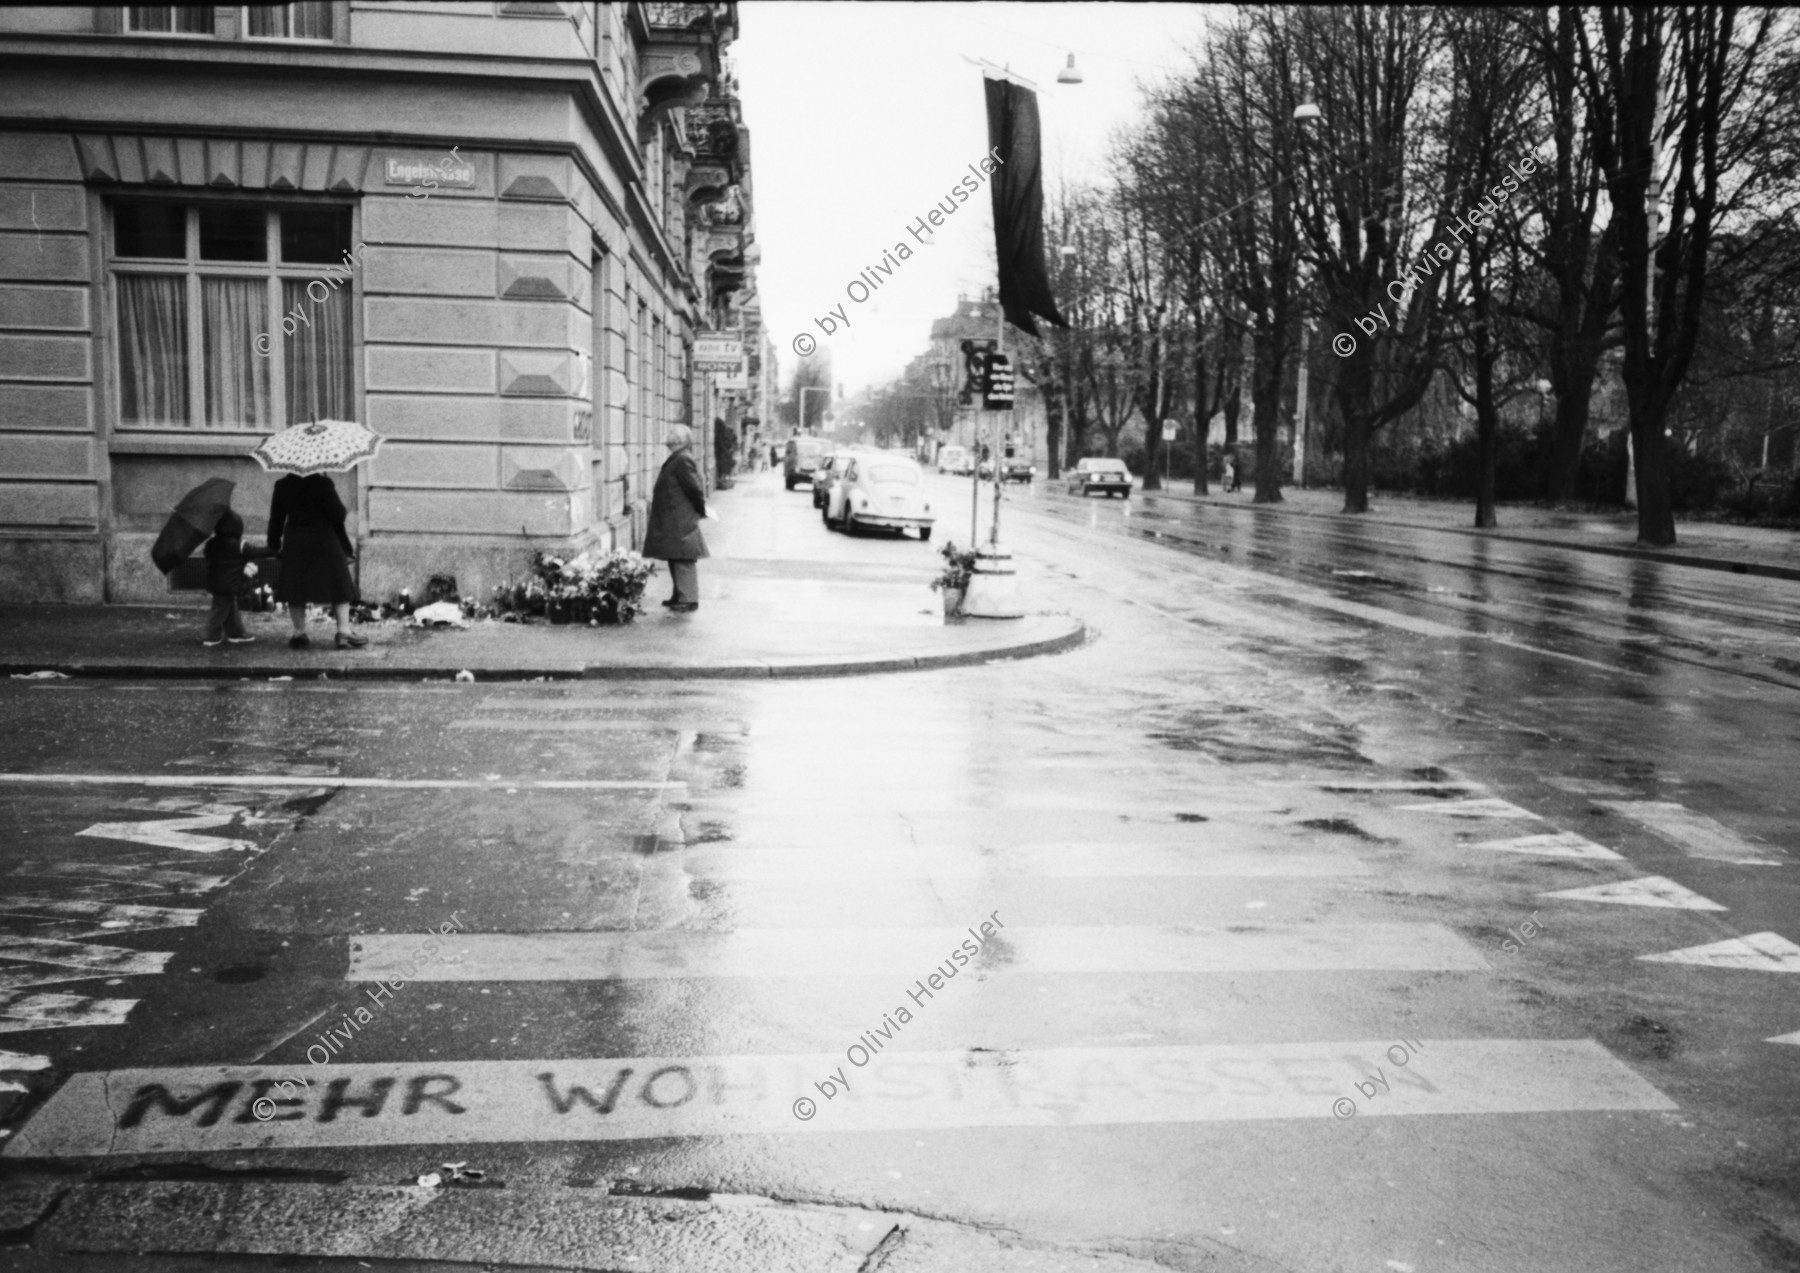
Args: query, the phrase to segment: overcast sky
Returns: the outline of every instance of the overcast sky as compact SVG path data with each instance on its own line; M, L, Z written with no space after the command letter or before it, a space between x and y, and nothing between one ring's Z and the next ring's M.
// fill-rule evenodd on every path
M739 6L741 37L728 51L737 68L750 142L756 237L763 253L757 274L766 327L777 349L784 386L798 361L791 344L803 330L830 349L836 376L849 392L893 378L928 344L931 319L950 313L960 291L974 296L993 283L993 238L987 186L952 217L923 250L905 228L933 207L987 150L982 74L961 56L985 58L1036 82L1044 133L1045 195L1050 200L1059 180L1095 180L1104 174L1109 135L1139 112L1138 80L1157 81L1182 65L1204 22L1205 6L1172 4L984 3L807 3L748 0ZM902 242L915 249L863 304L846 297L846 285ZM814 321L840 306L851 325L828 336ZM1072 51L1086 82L1060 86L1055 77Z

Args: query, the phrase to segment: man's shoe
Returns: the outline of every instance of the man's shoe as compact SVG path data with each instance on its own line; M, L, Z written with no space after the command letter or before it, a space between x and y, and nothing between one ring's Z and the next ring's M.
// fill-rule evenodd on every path
M290 637L288 643L289 647L295 649L305 649L310 647L310 638L305 633L299 633Z
M699 602L674 602L668 603L672 612L689 612L696 611L699 607Z
M231 644L250 643L256 640L254 636L246 634L242 636L232 636L226 638Z
M338 632L335 637L335 647L340 650L365 647L368 643L368 639L359 635L348 633Z
M202 645L208 648L213 648L223 644L223 639L202 639Z

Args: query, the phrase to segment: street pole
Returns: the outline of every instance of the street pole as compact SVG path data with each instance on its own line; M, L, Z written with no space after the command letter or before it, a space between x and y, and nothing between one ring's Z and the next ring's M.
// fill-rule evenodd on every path
M1309 338L1312 326L1311 321L1303 321L1301 337L1294 447L1294 468L1293 481L1296 486L1304 487L1304 475L1305 441L1308 407L1309 364L1308 359Z

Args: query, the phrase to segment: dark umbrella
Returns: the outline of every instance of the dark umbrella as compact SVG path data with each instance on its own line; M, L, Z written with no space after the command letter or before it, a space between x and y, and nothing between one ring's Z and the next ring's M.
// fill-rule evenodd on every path
M222 515L229 510L234 483L224 478L211 478L195 488L182 498L151 549L152 558L158 569L166 573L185 560L211 536Z

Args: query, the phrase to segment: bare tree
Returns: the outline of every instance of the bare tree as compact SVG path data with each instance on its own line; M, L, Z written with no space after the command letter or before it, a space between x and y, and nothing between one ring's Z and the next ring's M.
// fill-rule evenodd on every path
M1461 255L1467 155L1413 122L1419 110L1453 110L1458 99L1449 83L1427 83L1427 73L1443 46L1443 12L1413 8L1344 6L1299 9L1287 20L1289 35L1273 45L1283 54L1282 105L1291 114L1301 78L1309 82L1320 113L1318 144L1300 147L1301 223L1329 323L1337 329L1339 361L1334 392L1343 432L1345 513L1368 510L1369 448L1375 432L1419 404L1439 366L1444 334L1445 296ZM1272 9L1258 19L1273 30L1285 19Z
M1218 139L1216 175L1218 198L1227 208L1205 228L1203 241L1214 255L1222 285L1243 312L1255 355L1250 377L1256 454L1254 502L1280 502L1279 403L1300 300L1300 244L1292 192L1297 142L1292 85L1281 44L1279 20L1259 10L1213 33L1207 64L1196 70L1192 114L1209 136Z
M1639 543L1664 546L1676 542L1665 431L1671 405L1691 362L1702 316L1712 240L1731 204L1758 196L1769 175L1753 163L1778 108L1763 64L1774 13L1723 6L1600 6L1575 25L1578 61L1595 155L1605 174L1623 276L1624 373L1637 471ZM1666 183L1661 161L1670 151Z

